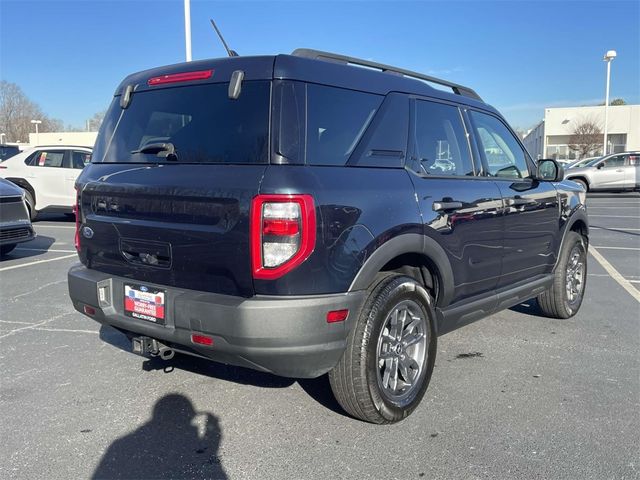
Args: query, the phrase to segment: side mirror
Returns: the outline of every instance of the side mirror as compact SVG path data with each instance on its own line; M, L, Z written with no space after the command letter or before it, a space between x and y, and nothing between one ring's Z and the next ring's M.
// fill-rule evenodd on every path
M564 169L556 160L552 159L542 159L538 161L537 165L536 180L543 181L558 182L564 180Z
M596 168L598 169L602 169L605 165L604 163L599 163L601 164L598 164Z

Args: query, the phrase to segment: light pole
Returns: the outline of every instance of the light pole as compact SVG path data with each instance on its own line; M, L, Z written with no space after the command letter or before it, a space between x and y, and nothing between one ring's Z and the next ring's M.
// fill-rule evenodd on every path
M605 113L604 132L603 155L607 155L608 119L609 94L610 84L610 76L611 62L617 55L616 50L608 50L603 59L607 64L606 94L605 99Z
M184 0L184 12L185 34L186 60L188 62L192 61L191 36L191 27L190 4L190 0Z
M6 134L4 133L0 133L0 144L4 144L5 142Z
M36 140L36 144L39 145L39 132L38 125L42 123L42 121L40 120L31 120L31 123L35 125Z

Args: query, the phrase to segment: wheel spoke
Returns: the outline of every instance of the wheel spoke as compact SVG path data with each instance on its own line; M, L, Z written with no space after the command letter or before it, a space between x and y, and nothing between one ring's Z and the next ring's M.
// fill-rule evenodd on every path
M398 358L393 358L391 361L390 387L390 388L395 391L397 390L398 380Z
M407 383L412 384L414 380L417 376L419 372L419 366L415 359L409 356L405 356L405 358L400 360L400 365L401 371Z
M406 308L404 308L399 316L399 323L398 328L396 334L396 338L399 342L402 338L403 332L404 330L408 312Z
M407 348L416 344L420 342L424 337L425 336L421 333L415 332L411 332L403 337L402 341L405 347L406 348Z

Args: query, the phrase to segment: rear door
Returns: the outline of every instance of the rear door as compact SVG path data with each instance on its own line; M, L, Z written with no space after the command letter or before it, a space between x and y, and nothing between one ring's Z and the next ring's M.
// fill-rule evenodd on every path
M423 219L425 234L437 241L447 254L454 274L455 293L452 302L493 290L496 286L501 270L503 239L502 199L499 188L492 179L477 177L461 112L455 105L417 99L413 102L411 154L407 166L414 184Z
M257 195L268 160L270 81L249 81L245 79L239 99L229 99L228 83L180 84L148 89L134 94L127 108L121 108L119 98L115 99L105 119L93 152L93 163L84 169L77 183L81 191L81 220L93 233L90 238L81 237L80 257L90 268L142 282L195 290L246 296L253 294L249 241L249 212L252 198Z
M502 271L497 287L508 287L520 281L531 280L536 276L550 272L555 262L559 244L559 207L557 193L553 183L537 181L531 177L534 166L523 147L508 127L500 118L480 111L468 110L468 115L478 150L483 162L484 174L499 187L504 204L504 247L502 259Z
M75 202L75 183L80 174L85 166L91 162L91 151L87 150L76 149L68 151L69 153L65 159L65 189L69 199L69 205L72 206Z

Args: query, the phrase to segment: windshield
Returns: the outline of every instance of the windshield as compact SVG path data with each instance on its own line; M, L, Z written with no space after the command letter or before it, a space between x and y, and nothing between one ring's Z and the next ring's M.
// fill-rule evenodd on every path
M236 100L228 98L228 83L165 88L134 93L127 109L120 109L120 96L115 98L103 123L94 149L93 162L111 162L156 163L160 162L245 164L266 163L268 159L267 153L269 122L270 82L266 81L243 82L241 95Z
M598 157L590 161L585 165L582 166L586 166L590 167L595 166L596 163L600 161L602 157Z

